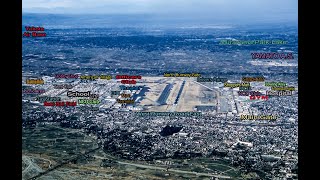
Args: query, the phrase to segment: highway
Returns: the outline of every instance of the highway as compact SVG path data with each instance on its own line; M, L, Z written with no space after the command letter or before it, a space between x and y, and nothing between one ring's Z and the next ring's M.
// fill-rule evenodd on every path
M159 167L151 165L147 165L135 163L132 163L120 161L115 161L119 164L125 165L129 165L141 168L151 169L165 171L178 173L187 174L191 174L199 176L204 176L215 177L225 179L231 179L231 177L229 176L215 174L209 173L200 173L192 171L188 171L173 169L161 167ZM100 159L105 159L105 157L97 156L96 155L93 157Z
M187 174L191 174L199 176L207 176L226 179L231 179L231 177L229 176L221 175L206 173L200 173L192 171L186 171L174 169L160 167L148 165L145 165L133 163L128 163L126 162L116 161L120 164L135 166L137 167L151 169L157 170L161 170L171 172Z
M82 154L77 155L77 156L70 159L66 161L60 163L53 167L48 169L48 170L41 172L37 175L33 177L28 179L29 180L34 180L54 170L63 166L64 165L69 163L70 162L75 161L81 157L88 154L93 152L101 148L100 146L96 148L88 151Z
M33 172L35 171L41 173L43 171L37 164L33 163L31 159L29 158L31 157L23 156L22 159L24 163L28 165L22 172L24 174L28 173L28 171L33 171Z
M133 166L141 168L151 169L164 171L171 172L186 174L192 174L198 176L206 176L219 178L226 179L231 179L231 177L229 176L215 174L209 173L201 173L192 171L188 171L173 169L161 167L159 167L151 165L146 165L134 163L125 162L121 161L116 161L118 164L127 165ZM75 157L61 163L60 163L53 167L48 169L48 170L41 172L37 175L33 177L28 179L29 180L34 180L64 165L76 160L85 155L93 152L101 148L99 147L96 148L82 154L78 155ZM25 171L34 163L31 163L31 160L26 157L23 159L26 161L30 161L30 162L26 164L30 164L29 165L24 171ZM105 159L105 157L98 156L94 155L95 158L101 159Z

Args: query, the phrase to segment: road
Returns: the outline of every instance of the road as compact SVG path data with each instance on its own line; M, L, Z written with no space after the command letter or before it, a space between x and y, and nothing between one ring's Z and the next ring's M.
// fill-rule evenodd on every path
M199 176L207 176L220 178L225 179L231 179L231 177L229 176L221 175L206 173L200 173L192 171L186 171L180 170L161 167L159 167L151 165L146 165L134 163L130 163L121 161L116 161L118 164L127 165L135 166L136 167L150 169L159 170L171 172L186 174L191 174ZM94 155L95 158L101 159L105 159L105 157L98 156Z
M174 169L169 169L161 167L154 166L148 165L137 164L133 163L128 163L126 162L116 161L120 164L135 166L137 167L150 169L161 170L171 172L181 173L186 174L191 174L199 176L207 176L226 179L231 179L231 177L229 176L222 175L218 175L207 173L201 173L190 171L186 171Z
M75 161L83 156L93 152L101 148L100 146L96 148L88 151L82 154L80 154L66 161L60 163L53 167L48 169L45 171L41 172L37 175L33 177L28 179L29 180L34 180L54 170L63 166L64 165L70 163L68 162L72 162Z
M21 172L24 174L28 173L29 171L32 172L30 171L34 172L35 171L40 173L44 171L37 165L38 164L33 163L31 159L29 158L31 157L23 156L22 159L25 164L27 164L27 167Z

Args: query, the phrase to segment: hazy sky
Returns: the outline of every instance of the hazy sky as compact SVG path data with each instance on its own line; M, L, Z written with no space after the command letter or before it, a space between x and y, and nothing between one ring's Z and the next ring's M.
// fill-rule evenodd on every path
M247 20L286 21L294 22L297 21L298 8L298 4L297 0L23 0L22 4L23 12L45 13L80 14L130 14L134 13L143 14L152 14L166 16L171 16L177 18L181 17L186 18L220 18L228 20Z

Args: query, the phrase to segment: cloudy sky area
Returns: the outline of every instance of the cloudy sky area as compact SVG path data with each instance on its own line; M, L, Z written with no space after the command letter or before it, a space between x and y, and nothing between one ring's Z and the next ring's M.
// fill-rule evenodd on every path
M267 21L274 22L278 21L297 22L298 10L298 4L297 0L23 0L22 2L23 12L40 13L67 14L150 14L160 16L177 18L192 19L198 18L205 19L221 19L227 21Z

